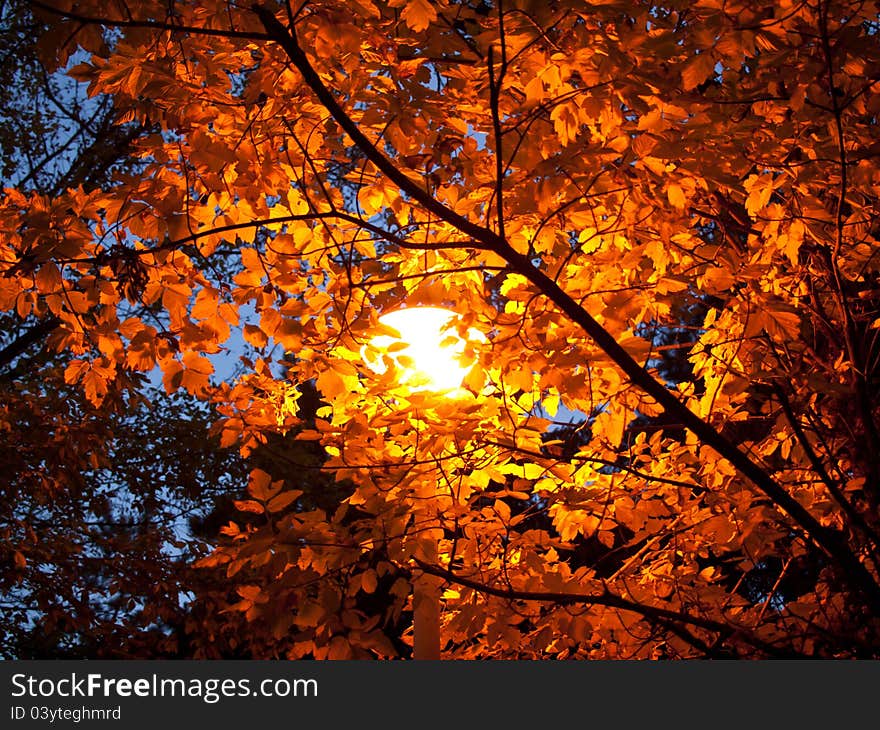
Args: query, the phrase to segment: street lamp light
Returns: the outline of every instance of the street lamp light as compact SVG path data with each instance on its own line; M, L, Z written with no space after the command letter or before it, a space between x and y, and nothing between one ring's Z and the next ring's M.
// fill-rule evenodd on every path
M399 333L379 335L373 338L363 352L364 360L375 373L385 373L385 364L381 356L388 356L395 361L397 383L414 392L425 391L448 397L456 397L465 394L462 385L472 366L463 362L467 344L474 341L485 342L487 337L473 328L468 329L467 339L461 337L453 324L459 314L441 307L425 306L394 310L379 317L379 323Z
M395 361L397 384L416 392L427 392L445 398L463 397L469 393L462 387L471 367L462 361L469 341L486 342L486 337L477 330L468 329L467 339L460 336L453 324L458 315L449 309L425 306L395 310L378 317L381 324L397 333L379 335L373 338L363 352L364 360L373 371L382 374L386 371L385 356ZM433 576L423 574L413 581L413 658L418 659L440 659L440 580ZM428 544L426 559L430 562L438 562L440 532L432 529L428 534L434 533Z

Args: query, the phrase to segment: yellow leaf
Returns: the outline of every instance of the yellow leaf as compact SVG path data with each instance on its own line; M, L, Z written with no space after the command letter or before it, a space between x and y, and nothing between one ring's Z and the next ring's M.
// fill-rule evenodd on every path
M769 203L773 190L773 176L768 173L760 175L751 175L744 181L744 186L748 193L745 206L749 214L753 217Z
M540 465L531 463L527 463L523 465L523 477L528 480L536 479L542 476L546 472L546 468Z
M736 281L736 279L731 271L725 267L713 267L707 269L701 280L701 284L700 288L704 290L708 293L717 293L727 291Z
M593 424L593 432L596 437L604 437L612 446L616 446L621 443L626 426L630 419L630 414L624 405L615 402L612 402L597 416Z
M803 242L805 231L804 223L800 219L796 219L791 223L785 241L784 252L793 264L797 266L800 247Z
M299 191L292 189L288 193L288 207L293 215L306 215L309 211L309 206L306 200L304 200Z
M560 396L557 394L551 394L542 400L542 407L551 418L556 416L560 402Z
M667 196L670 204L679 209L685 209L687 202L685 194L683 190L678 184L670 183L667 187Z

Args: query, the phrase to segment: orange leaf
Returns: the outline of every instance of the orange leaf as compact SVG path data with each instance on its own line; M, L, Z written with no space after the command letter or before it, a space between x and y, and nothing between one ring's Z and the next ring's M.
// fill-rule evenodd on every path
M251 500L237 500L233 502L237 510L244 512L249 512L257 514L263 514L265 510L263 506L258 502Z
M687 204L687 200L684 191L678 184L670 183L667 187L667 196L670 204L679 209L684 209Z
M247 490L250 495L261 502L265 502L271 499L279 493L283 482L279 481L271 483L271 476L266 472L260 469L253 469L250 474L250 479Z
M267 508L269 512L274 513L281 511L291 504L304 493L300 490L290 490L280 494L269 501Z
M407 0L404 8L400 16L411 30L419 32L428 28L431 23L437 19L437 12L429 0Z

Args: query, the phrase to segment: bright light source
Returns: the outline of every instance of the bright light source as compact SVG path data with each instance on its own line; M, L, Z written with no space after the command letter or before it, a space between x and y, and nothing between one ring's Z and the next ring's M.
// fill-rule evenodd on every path
M468 341L486 341L485 336L477 330L469 329L467 341L461 337L455 327L450 325L458 315L453 311L436 307L413 307L386 313L379 318L379 322L399 333L399 337L388 335L380 335L372 339L369 346L373 352L364 351L364 359L373 371L380 374L386 371L382 356L391 357L396 363L399 370L398 381L400 385L407 386L414 391L446 392L458 389L473 365L465 363L462 358Z

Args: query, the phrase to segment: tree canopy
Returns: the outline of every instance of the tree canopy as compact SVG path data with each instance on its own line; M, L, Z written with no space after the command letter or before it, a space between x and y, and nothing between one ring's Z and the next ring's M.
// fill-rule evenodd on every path
M31 0L42 61L112 102L114 130L138 129L127 138L133 160L99 182L72 179L50 192L21 179L0 197L0 310L21 321L52 324L46 347L68 355L63 380L94 408L138 388L144 374L159 372L167 393L183 390L216 409L219 444L253 460L245 491L213 552L197 564L235 597L197 615L204 636L235 636L233 649L253 656L391 658L407 651L413 586L429 575L440 588L443 657L458 658L876 657L880 641L880 391L877 116L880 105L880 7L868 1L632 0L308 0L302 4L128 0ZM461 358L470 370L451 395L413 387L400 378L406 359L373 346L388 311L440 305L458 313L449 328L469 340ZM215 377L217 354L241 353L244 370L232 380ZM17 414L0 410L0 430L16 433ZM43 404L64 421L64 397ZM18 571L28 571L26 554L12 547ZM202 638L193 652L211 656L211 639Z

